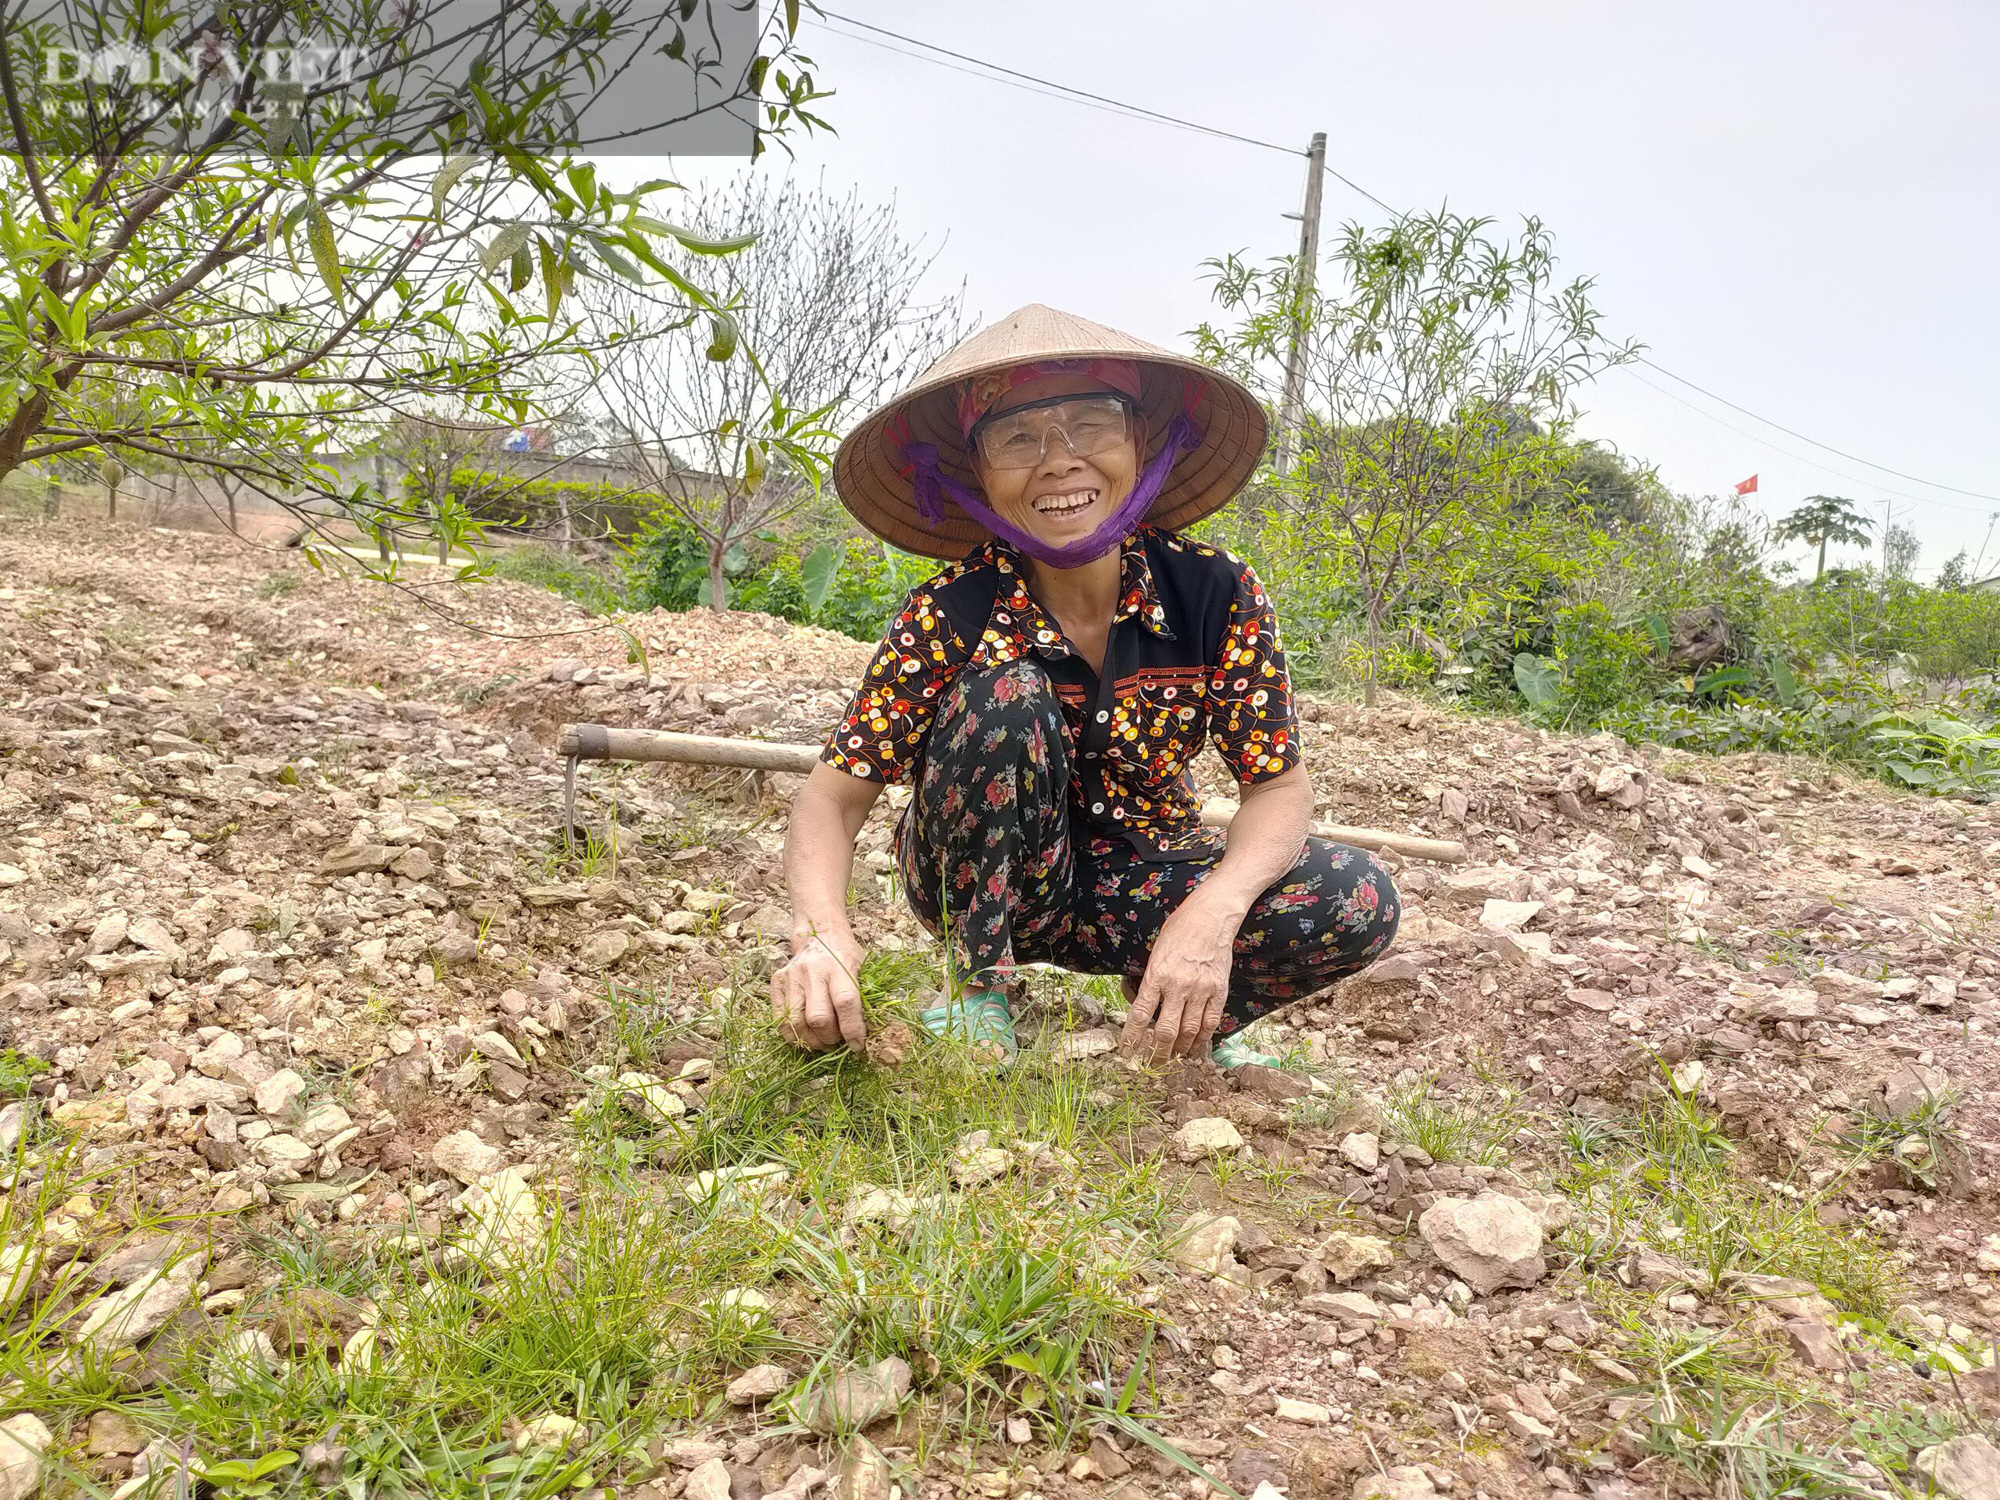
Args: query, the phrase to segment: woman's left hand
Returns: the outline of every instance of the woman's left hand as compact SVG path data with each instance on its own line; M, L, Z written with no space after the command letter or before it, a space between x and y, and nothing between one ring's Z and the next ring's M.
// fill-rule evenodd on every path
M1172 1057L1191 1055L1208 1045L1221 1021L1228 990L1234 942L1246 911L1206 881L1194 889L1160 927L1136 998L1129 1008L1120 1041L1120 1051L1158 1063Z

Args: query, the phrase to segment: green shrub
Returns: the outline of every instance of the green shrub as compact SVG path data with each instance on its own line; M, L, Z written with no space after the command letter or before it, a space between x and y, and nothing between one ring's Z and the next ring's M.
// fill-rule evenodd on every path
M614 572L544 543L531 543L520 547L496 551L491 558L494 575L537 586L575 601L594 614L607 614L626 606L625 595Z

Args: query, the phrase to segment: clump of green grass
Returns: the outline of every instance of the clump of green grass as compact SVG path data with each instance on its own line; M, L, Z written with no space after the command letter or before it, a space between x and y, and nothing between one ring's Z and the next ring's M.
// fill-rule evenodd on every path
M1566 1129L1572 1164L1560 1185L1580 1210L1570 1246L1588 1262L1643 1246L1683 1261L1717 1287L1731 1271L1805 1279L1852 1314L1885 1316L1893 1297L1892 1264L1883 1246L1869 1233L1821 1224L1817 1211L1845 1185L1839 1179L1819 1189L1779 1192L1742 1174L1719 1121L1688 1094L1672 1088L1627 1121Z
M1955 1123L1957 1095L1949 1090L1927 1096L1910 1116L1899 1120L1874 1111L1863 1113L1842 1141L1843 1150L1853 1170L1887 1159L1910 1185L1936 1190L1951 1158L1964 1156L1967 1141Z
M915 1370L914 1441L920 1456L990 1429L997 1414L1026 1414L1054 1445L1103 1420L1156 1447L1139 1416L1153 1321L1138 1297L1138 1274L1162 1259L1178 1194L1161 1163L1128 1150L1145 1112L1129 1078L1056 1061L1051 1033L1005 1071L919 1031L913 1017L941 976L925 954L877 952L859 976L877 1055L803 1053L779 1043L762 999L742 984L720 1012L686 1016L652 993L613 987L613 1045L640 1068L687 1025L711 1042L717 1076L684 1119L630 1107L634 1090L607 1083L581 1112L578 1157L561 1179L536 1182L538 1234L504 1254L448 1214L442 1241L408 1227L318 1230L308 1218L251 1244L274 1283L188 1337L154 1347L160 1380L136 1393L109 1363L67 1361L57 1330L75 1305L61 1294L18 1310L0 1348L0 1373L60 1431L109 1404L178 1444L216 1492L300 1496L342 1491L399 1497L540 1497L637 1480L647 1438L709 1417L724 1382L753 1363L779 1362L796 1377L778 1411L804 1412L816 1389L847 1369L897 1355ZM243 1342L307 1292L368 1307L363 1333L335 1336L267 1370ZM9 1195L6 1244L35 1239L74 1191L47 1162L37 1185ZM552 1413L582 1424L567 1450L515 1449L521 1425ZM990 1178L965 1170L982 1143L1009 1156ZM94 1483L83 1455L62 1455L73 1481Z
M576 602L593 614L608 614L626 607L627 599L614 573L545 543L530 543L516 548L498 549L490 557L493 575L542 588Z
M269 574L255 589L259 597L268 600L280 599L288 596L303 586L304 579L298 574L286 570Z
M1470 1084L1446 1090L1435 1073L1423 1075L1391 1089L1383 1114L1384 1132L1397 1140L1418 1146L1436 1161L1495 1166L1508 1159L1515 1136L1527 1121L1518 1090L1491 1069L1480 1069Z
M0 1101L25 1098L29 1095L34 1078L48 1071L50 1065L34 1056L11 1049L0 1049Z

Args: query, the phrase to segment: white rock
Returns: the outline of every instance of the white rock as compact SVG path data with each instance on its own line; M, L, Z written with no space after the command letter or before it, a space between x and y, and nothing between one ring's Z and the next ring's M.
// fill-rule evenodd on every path
M128 932L128 919L123 912L112 912L98 920L86 942L84 951L86 955L98 955L112 953L125 943Z
M1338 1149L1341 1156L1359 1171L1372 1172L1378 1167L1380 1159L1380 1138L1372 1132L1355 1132L1346 1136L1340 1141Z
M1484 1192L1473 1198L1443 1198L1419 1218L1419 1233L1446 1266L1482 1296L1508 1286L1532 1286L1541 1280L1547 1269L1541 1251L1544 1232L1533 1211L1515 1199L1496 1192Z
M727 1466L721 1458L707 1460L688 1475L684 1492L685 1500L730 1500L730 1474Z
M252 1149L258 1160L267 1167L281 1167L304 1173L316 1158L317 1152L313 1147L292 1134L279 1132L266 1136L254 1143Z
M1423 1469L1412 1465L1394 1465L1381 1472L1365 1475L1354 1484L1351 1500L1431 1500L1439 1493Z
M284 1067L259 1083L253 1091L253 1100L260 1113L269 1117L281 1117L287 1115L296 1103L305 1096L307 1087L302 1077L292 1069Z
M33 1413L21 1412L0 1423L0 1500L29 1500L41 1491L44 1454L54 1438L50 1428Z
M295 1134L309 1146L316 1149L325 1145L335 1137L353 1127L353 1121L346 1111L337 1104L326 1102L313 1108L296 1129Z
M1963 1435L1922 1450L1912 1466L1915 1473L1930 1480L1939 1494L1950 1500L2000 1500L2000 1450L1987 1438L1976 1433Z
M1690 875L1703 881L1712 880L1716 872L1715 866L1699 855L1685 854L1680 857L1681 868Z
M1483 904L1479 921L1481 927L1490 931L1519 932L1543 909L1544 903L1532 900L1520 901L1489 899Z
M470 1221L465 1244L467 1251L491 1266L504 1269L528 1265L540 1256L546 1242L546 1225L532 1189L520 1167L506 1167L487 1176L466 1191L458 1203Z
M525 1422L513 1443L517 1452L526 1452L532 1449L566 1449L577 1439L581 1432L581 1423L575 1418L555 1413L548 1413Z
M1171 1251L1175 1260L1191 1269L1213 1276L1229 1274L1235 1270L1234 1250L1242 1231L1241 1222L1232 1216L1196 1213L1186 1221L1184 1235Z
M164 923L154 917L142 917L128 923L127 940L136 946L178 960L182 952L180 946Z
M1221 1117L1207 1117L1189 1120L1172 1137L1176 1155L1183 1161L1192 1162L1223 1154L1232 1154L1244 1146L1243 1138L1233 1122Z
M431 1157L434 1166L467 1185L475 1184L480 1178L498 1170L505 1160L504 1152L488 1145L469 1129L461 1129L440 1139L432 1148Z
M793 1374L782 1366L767 1363L754 1366L731 1381L725 1390L726 1397L733 1405L748 1406L763 1402L782 1394L793 1382Z
M1276 1398L1274 1414L1278 1420L1308 1425L1328 1425L1332 1420L1332 1412L1328 1407L1314 1402L1280 1396Z
M157 1332L186 1301L205 1267L206 1255L199 1254L182 1259L161 1271L134 1281L131 1285L100 1298L77 1333L76 1342L103 1355L140 1342Z

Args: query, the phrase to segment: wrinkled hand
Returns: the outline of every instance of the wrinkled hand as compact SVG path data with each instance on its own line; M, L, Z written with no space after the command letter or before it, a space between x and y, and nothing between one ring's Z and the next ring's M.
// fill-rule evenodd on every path
M1190 1056L1208 1046L1222 1018L1233 957L1233 946L1244 912L1197 887L1163 923L1121 1034L1120 1049L1124 1054L1158 1063L1176 1056Z
M773 1009L781 1036L795 1045L812 1050L826 1050L844 1043L855 1051L864 1045L866 1032L857 980L865 955L851 936L815 935L798 946L791 960L774 972L769 985Z

